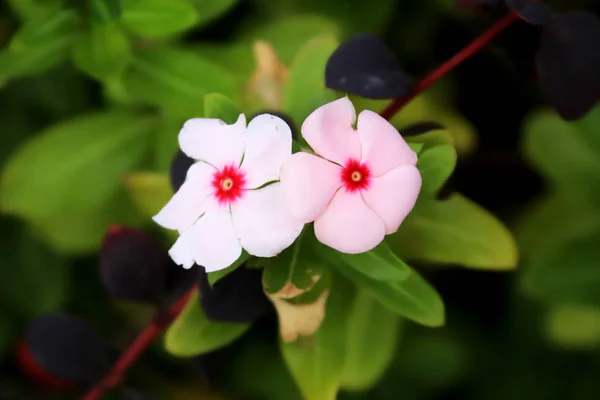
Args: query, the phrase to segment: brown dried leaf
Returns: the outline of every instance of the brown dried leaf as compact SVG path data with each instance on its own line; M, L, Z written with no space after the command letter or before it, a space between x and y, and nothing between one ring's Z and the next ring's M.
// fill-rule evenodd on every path
M256 71L252 76L246 88L245 94L246 100L258 110L262 108L277 110L281 110L283 99L283 88L288 76L288 69L280 61L274 49L268 42L262 41L256 41L253 47L256 63Z

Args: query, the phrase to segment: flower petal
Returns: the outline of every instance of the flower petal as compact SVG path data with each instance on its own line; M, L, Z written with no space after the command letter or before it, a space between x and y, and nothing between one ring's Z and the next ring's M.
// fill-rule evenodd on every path
M361 192L365 203L381 218L385 225L387 235L396 232L402 222L414 207L421 187L421 176L417 168L411 165L406 165L394 169L379 177L373 178L368 189Z
M175 243L169 251L169 255L176 264L181 266L186 269L190 269L195 263L193 255L190 248L186 245L185 241L180 236Z
M359 192L348 192L340 188L335 195L324 213L315 221L314 228L317 239L323 243L343 253L356 254L368 251L374 248L385 238L385 227L382 221L365 203Z
M241 168L245 172L246 188L257 188L270 181L278 180L281 166L284 161L291 155L292 147L292 139L291 130L285 121L276 116L268 114L262 114L252 119L247 128L245 151Z
M321 156L338 164L343 165L350 159L360 159L361 153L361 145L356 132L352 126L356 118L355 110L353 105L347 97L344 97L324 105L312 112L305 120L301 128L302 135L315 152Z
M179 134L179 143L182 151L191 158L204 161L219 169L225 166L233 163L235 166L239 166L244 152L244 139L246 127L245 115L241 114L235 124L229 125L219 119L199 118L187 120Z
M244 193L244 197L231 205L234 227L243 247L249 254L260 257L272 257L291 245L299 235L304 224L291 215L284 202L281 183L277 182L257 190L249 190Z
M374 176L380 176L394 168L403 165L416 165L417 161L417 155L408 145L396 129L386 120L375 112L368 110L364 110L359 114L357 128L362 148L362 162L366 162Z
M204 267L207 272L212 272L226 268L235 262L241 254L242 248L234 230L231 213L229 207L220 205L215 202L211 201L205 214L191 227L183 232L181 236L174 247L171 252L182 258L175 259L172 255L174 261L178 261L185 260L186 254L184 250L178 250L180 246L185 246L192 256L197 264Z
M188 169L184 183L171 199L158 214L153 217L154 221L165 228L175 230L184 230L190 227L202 214L205 211L204 204L212 192L211 182L213 175L216 171L214 167L203 162L197 162Z
M341 177L342 167L312 154L302 152L293 154L282 166L280 178L286 204L293 216L305 223L314 221L324 210L338 188L342 185Z

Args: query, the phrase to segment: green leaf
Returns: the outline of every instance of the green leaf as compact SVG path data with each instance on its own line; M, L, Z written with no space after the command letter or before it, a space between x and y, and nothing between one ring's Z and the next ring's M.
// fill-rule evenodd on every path
M91 0L90 13L90 19L93 24L111 24L119 20L121 16L121 0Z
M575 237L540 256L524 269L523 284L526 290L537 297L552 303L571 303L594 306L600 308L600 292L597 288L600 284L600 270L598 266L600 259L598 248L600 241L600 232L598 231L592 234L581 237Z
M226 124L234 124L242 112L240 110L232 101L225 96L217 93L206 94L204 101L204 118L214 118L223 120Z
M349 313L348 323L346 327L346 353L342 381L342 388L346 390L359 391L367 390L377 384L388 368L394 357L396 347L399 337L401 318L378 303L374 297L365 290L359 289L355 297Z
M134 33L143 37L154 38L158 38L170 36L180 33L194 26L199 21L199 16L195 8L189 1L183 0L122 0L121 10L121 22L128 29Z
M406 280L411 275L411 271L410 267L397 257L385 241L376 247L368 252L357 254L348 254L336 251L326 246L318 246L320 254L331 263L337 264L342 263L368 277L373 279L382 281L399 282Z
M54 12L57 12L61 7L62 0L7 0L8 4L14 13L18 15L21 19L28 20L37 18L41 16L47 16Z
M109 111L90 113L55 125L26 142L10 158L0 179L0 207L3 211L20 215L35 220L72 213L79 215L92 214L96 212L109 202L118 192L121 176L138 164L146 152L148 141L148 134L154 122L152 117L123 112Z
M235 5L239 0L191 0L191 2L199 13L199 19L197 23L200 25L204 25L212 21L220 16L225 13Z
M33 75L53 67L66 59L74 39L77 23L77 16L73 10L64 10L47 15L43 15L28 21L13 37L8 48L0 53L0 83L9 78Z
M333 36L323 36L312 40L303 47L296 56L290 68L288 80L284 90L283 110L291 116L294 120L299 122L304 120L310 113L320 106L334 100L338 97L335 92L325 88L324 73L325 67L330 55L337 47L339 43Z
M422 144L423 148L421 151L439 146L453 146L453 142L452 138L447 130L434 130L421 134L413 136L409 136L404 138L409 145Z
M434 327L440 326L444 324L444 305L439 295L416 271L412 271L410 276L405 280L401 282L385 282L373 279L357 270L342 264L333 264L338 270L341 273L353 281L358 286L368 292L384 306L396 313L423 325Z
M600 155L589 145L589 137L574 124L564 121L554 112L538 112L529 117L525 124L524 149L529 160L549 182L560 191L566 193L571 197L596 203L600 189ZM595 134L600 127L598 125Z
M144 49L136 53L123 78L123 85L131 98L141 102L153 104L162 107L165 111L173 116L188 118L202 115L204 96L209 93L216 92L231 98L235 95L235 81L231 74L198 55L184 50L164 48Z
M265 23L263 22L255 24L253 28L242 31L238 40L252 43L259 40L265 41L272 45L283 64L289 66L293 61L299 52L310 40L320 36L329 35L338 36L340 32L339 28L335 22L322 16L312 15L290 15ZM324 68L321 72L324 74Z
M124 179L124 184L133 203L142 215L147 218L150 218L157 214L170 200L173 195L173 191L171 187L169 176L163 173L145 172L137 172L126 175Z
M461 195L456 194L444 201L431 201L418 204L401 226L398 232L388 236L387 240L394 251L404 259L449 264L458 264L465 267L488 270L504 270L516 268L518 255L515 242L508 229L498 220L484 209Z
M420 153L424 146L424 143L408 143L409 147L418 155Z
M427 197L433 197L440 189L452 173L455 167L457 158L456 151L452 146L442 145L429 148L424 150L419 154L417 166L422 176L422 185L420 194L420 198Z
M0 224L0 251L4 267L0 269L0 303L4 310L8 309L23 318L31 318L60 308L67 299L69 279L68 264L49 248L31 231L21 224L16 223L7 219L1 219Z
M280 340L280 347L285 361L305 400L335 400L341 381L345 352L345 326L348 296L346 290L336 282L327 301L325 317L320 327L312 336L302 337L290 344Z
M199 355L219 349L227 345L242 335L250 326L249 324L233 323L218 323L209 321L201 309L198 292L196 290L193 295L180 315L168 329L165 336L165 349L170 353L179 357L190 357Z
M545 329L546 336L553 342L562 347L573 349L589 349L596 348L600 341L600 308L592 308L569 304L556 306L549 311L546 316Z
M124 69L129 59L130 51L130 44L128 38L116 24L106 24L92 27L90 31L79 35L75 43L73 58L77 67L91 76L100 80L104 80L119 75Z

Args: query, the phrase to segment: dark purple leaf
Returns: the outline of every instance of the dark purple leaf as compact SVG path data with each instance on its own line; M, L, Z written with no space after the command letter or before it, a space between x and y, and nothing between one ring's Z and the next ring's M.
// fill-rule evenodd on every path
M174 192L177 192L184 182L185 181L188 169L193 165L195 161L189 157L179 150L175 155L171 163L170 174L171 185Z
M399 131L403 137L410 136L414 136L422 134L430 131L437 130L441 130L445 129L443 125L433 121L425 121L423 122L415 123L399 129Z
M157 399L153 396L133 388L125 388L122 390L122 394L121 399L124 400L153 400Z
M243 265L219 280L211 288L207 275L203 269L199 274L199 287L201 307L210 320L224 322L252 323L273 309L263 290L262 279L263 268L249 268Z
M342 43L329 58L326 68L325 77L326 87L372 99L383 99L400 98L406 96L410 91L412 84L410 77L404 72L397 58L383 42L376 36L369 34L359 34Z
M25 345L38 365L55 377L84 385L88 385L100 379L107 371L110 366L110 361L107 349L101 335L91 324L80 318L59 313L45 315L30 322L26 329L25 338Z
M505 0L506 5L523 19L533 25L543 25L549 22L554 14L552 7L544 3L531 0Z
M172 262L166 251L151 237L142 231L126 227L114 226L109 229L100 254L100 271L101 279L112 295L119 299L157 304L161 301L165 293L167 271Z
M499 0L454 0L455 6L462 9L470 10L474 10L479 8L483 5L491 5L495 4L499 2Z
M251 116L248 121L250 121L257 116L263 114L268 114L276 116L280 118L286 122L291 129L293 139L298 139L298 131L297 126L295 122L290 115L284 113L280 111L268 110L264 110L266 111L259 112Z
M594 14L576 11L556 16L544 27L537 54L537 67L539 83L549 100L563 118L567 120L575 120L581 118L600 100L600 21Z

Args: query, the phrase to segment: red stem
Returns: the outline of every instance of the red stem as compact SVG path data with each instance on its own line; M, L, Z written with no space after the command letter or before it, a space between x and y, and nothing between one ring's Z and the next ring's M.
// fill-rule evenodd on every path
M112 388L118 384L127 370L141 355L161 332L164 329L170 325L183 309L196 289L194 287L181 297L164 313L159 312L152 321L137 337L121 355L120 357L107 374L79 400L95 400L100 399L104 392Z
M484 32L455 55L416 84L407 96L393 100L380 114L380 115L389 120L404 106L418 95L431 86L468 58L476 53L500 33L514 22L520 18L515 12L510 12L502 19L490 28Z
M105 392L119 383L127 370L160 333L164 329L169 326L184 308L195 289L192 289L174 303L165 314L154 318L152 322L148 325L125 351L105 377L101 380L86 394L79 400L98 400ZM406 97L396 99L379 114L388 120L405 105L419 94L428 88L468 58L480 50L495 37L519 18L516 13L511 12L469 44L458 53L428 75L417 84Z

